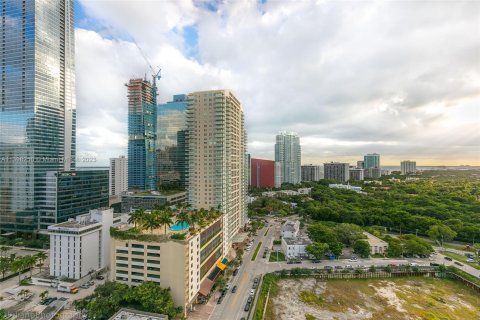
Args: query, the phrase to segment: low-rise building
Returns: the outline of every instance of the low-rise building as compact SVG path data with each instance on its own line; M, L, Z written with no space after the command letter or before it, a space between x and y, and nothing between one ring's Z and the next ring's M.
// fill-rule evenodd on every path
M370 254L372 255L377 254L381 254L383 255L387 253L388 249L388 244L386 241L382 240L375 236L367 232L363 232L367 237L366 241L369 243L370 249Z
M50 276L59 278L80 279L91 273L108 267L110 263L110 227L114 225L115 220L112 208L101 208L92 210L87 214L78 216L74 219L48 227L48 232L50 236Z
M281 236L284 238L293 238L297 237L300 230L300 221L298 220L294 221L290 221L290 220L285 222L281 229Z
M111 257L112 261L110 279L130 285L136 285L145 281L152 281L165 288L169 287L175 304L187 310L192 308L200 291L205 295L209 292L218 273L225 268L223 234L224 230L223 223L223 214L209 222L203 227L194 231L188 229L177 231L171 226L164 234L164 229L154 230L152 234L132 231L131 226L126 224L112 230L112 244Z
M291 258L295 258L308 256L308 253L306 251L306 246L307 246L312 243L311 242L308 238L302 237L288 238L290 237L283 237L282 240L281 247L282 245L282 250L286 257Z
M324 163L324 178L328 180L332 180L345 182L349 180L350 177L349 172L350 168L349 167L349 163L348 163L329 162L331 163Z
M329 188L344 189L357 192L361 192L362 190L362 188L357 186L346 185L342 184L329 184Z
M172 205L185 202L187 198L187 192L179 192L171 194L165 195L161 194L158 192L153 191L151 192L147 191L145 192L126 192L122 194L122 199L121 208L122 212L132 212L136 210L136 209L153 210L156 205L161 206L168 204Z
M152 313L136 310L126 308L122 308L112 316L109 320L168 320L168 316L160 314Z

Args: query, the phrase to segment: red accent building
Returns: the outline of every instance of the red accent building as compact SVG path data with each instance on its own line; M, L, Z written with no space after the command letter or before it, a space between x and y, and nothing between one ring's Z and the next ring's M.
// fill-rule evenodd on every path
M274 188L275 184L275 161L271 160L267 160L257 159L251 158L251 178L250 185L254 187L263 188Z

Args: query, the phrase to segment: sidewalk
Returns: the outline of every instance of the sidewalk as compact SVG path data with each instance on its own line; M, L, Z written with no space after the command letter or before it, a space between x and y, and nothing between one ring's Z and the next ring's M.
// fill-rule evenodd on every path
M212 296L206 304L200 304L195 306L195 311L192 312L188 315L188 319L197 320L204 320L209 319L216 305L216 302L213 296L212 294Z

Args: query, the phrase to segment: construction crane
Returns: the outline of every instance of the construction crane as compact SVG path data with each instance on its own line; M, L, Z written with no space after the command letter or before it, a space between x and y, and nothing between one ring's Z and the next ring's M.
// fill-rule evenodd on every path
M152 96L154 105L156 106L157 100L157 86L156 81L161 79L161 68L158 68L158 71L155 71L147 57L139 45L138 45L135 40L134 42L140 53L144 59L150 69L152 73Z

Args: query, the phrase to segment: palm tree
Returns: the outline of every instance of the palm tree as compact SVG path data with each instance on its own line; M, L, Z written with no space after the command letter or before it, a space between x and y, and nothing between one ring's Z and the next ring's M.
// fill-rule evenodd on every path
M39 263L40 274L42 272L41 269L43 265L43 262L47 259L47 255L43 252L40 252L36 254L36 257Z
M44 290L46 291L41 292L39 296L42 300L44 300L48 297L49 293L48 290Z
M166 228L173 224L172 217L171 213L168 211L163 211L160 215L159 219L158 220L160 225L163 225L165 229L164 233L166 237Z
M26 268L30 268L30 277L32 276L34 267L35 266L37 262L37 258L36 255L31 255L29 256L23 257L25 265Z
M180 212L176 217L176 222L182 225L183 226L188 225L192 223L191 221L191 217L189 213L185 212Z
M152 234L153 234L153 230L158 228L162 225L159 220L160 213L161 212L157 210L153 210L150 214L146 214L143 220L142 221L142 227L146 229L150 229L151 233Z
M25 270L24 269L24 263L23 259L15 259L11 264L11 270L13 273L17 273L18 271L19 283L20 285L21 280L20 275L21 277L21 271Z
M130 224L134 223L134 228L136 228L137 224L141 224L141 223L145 216L145 210L143 209L138 209L131 213L127 222Z
M199 222L200 221L200 217L197 214L193 213L191 214L190 215L190 219L192 226L193 231L195 231L195 224Z

